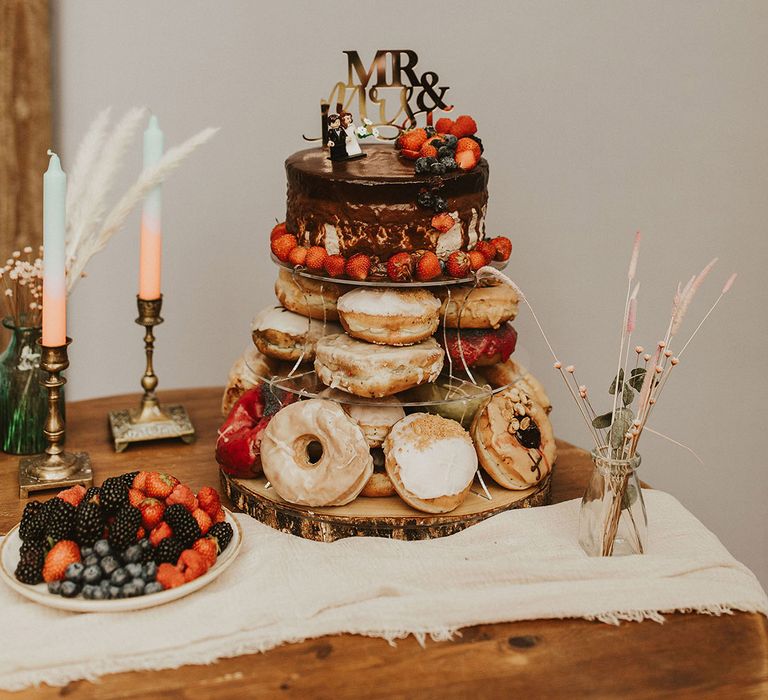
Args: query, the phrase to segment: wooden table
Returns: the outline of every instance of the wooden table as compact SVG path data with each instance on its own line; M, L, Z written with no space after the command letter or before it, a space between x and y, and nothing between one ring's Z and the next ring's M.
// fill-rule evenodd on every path
M40 688L23 694L30 697L117 698L221 698L225 697L346 698L499 698L520 695L531 697L605 697L640 698L675 697L768 698L768 625L762 615L739 613L721 617L687 614L671 615L663 626L651 621L614 626L581 620L553 620L509 623L465 628L455 642L429 643L422 649L412 637L393 646L380 639L339 635L283 646L266 653L226 659L210 666L188 666L175 670L115 674L103 677L98 684L78 680L63 688ZM136 468L159 468L173 473L194 487L218 483L218 473L212 450L219 422L220 388L165 392L163 400L184 403L200 435L197 444L157 443L130 447L123 454L115 454L107 436L107 412L138 402L137 396L112 397L68 404L68 445L91 452L96 484L109 476ZM562 442L553 487L553 502L579 497L584 490L590 464L588 453ZM17 458L0 457L0 531L5 532L18 521L24 504L18 500Z

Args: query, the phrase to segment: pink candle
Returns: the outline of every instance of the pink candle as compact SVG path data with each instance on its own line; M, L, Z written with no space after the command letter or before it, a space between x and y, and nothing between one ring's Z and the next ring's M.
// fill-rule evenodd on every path
M160 287L162 244L161 225L161 193L159 185L145 197L141 219L140 252L139 298L149 300L158 299L161 295ZM157 119L153 114L144 133L143 165L145 169L156 165L162 157L164 136L158 125Z
M51 348L66 345L66 284L65 261L65 209L67 182L66 176L61 167L59 157L50 151L49 169L44 173L44 211L43 215L44 251L42 329L42 344Z

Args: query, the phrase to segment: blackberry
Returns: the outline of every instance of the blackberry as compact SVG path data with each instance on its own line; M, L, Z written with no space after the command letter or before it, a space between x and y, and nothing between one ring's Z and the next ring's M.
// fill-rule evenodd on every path
M102 516L101 507L96 503L83 501L77 509L75 520L75 541L82 547L91 547L102 537L104 529L104 521Z
M94 486L88 488L84 495L81 505L84 503L93 503L100 504L100 487L92 487Z
M427 158L421 157L416 160L415 165L415 171L417 174L428 173L430 168Z
M481 155L484 151L484 149L483 144L481 139L475 135L470 135L472 136L467 137L473 140L479 145L481 150Z
M75 521L76 508L72 505L57 497L55 497L46 502L45 531L45 535L51 545L59 541L70 537Z
M164 514L164 519L171 528L174 536L185 547L191 546L201 535L200 527L195 519L189 511L182 504L173 504L167 508Z
M15 577L22 583L33 585L42 582L42 571L45 559L46 552L44 546L38 543L29 545L21 557L15 571Z
M184 546L174 537L170 537L162 540L154 551L155 561L157 564L168 563L176 565L181 554L184 550Z
M142 522L141 513L139 509L129 505L124 505L117 513L109 529L109 542L112 547L118 551L122 551L137 542L137 534Z
M133 483L135 478L139 473L137 470L132 472L124 473L117 478L125 484L129 489L133 487Z
M425 131L426 133L428 138L432 137L432 136L436 135L436 131L434 127L434 126L429 125L425 127Z
M418 206L425 208L432 208L434 203L433 196L428 192L420 192L417 197L417 202Z
M445 166L439 161L431 165L430 170L431 174L437 175L441 175L445 174L446 170Z
M441 197L437 196L434 197L433 206L434 211L438 213L441 212L446 211L448 207L447 201Z
M228 522L220 522L215 524L209 529L208 536L216 539L217 541L219 552L223 552L231 541L233 536L233 528Z
M118 477L105 479L100 490L100 500L102 505L107 511L112 512L119 510L124 505L128 503L128 495L129 487Z
M43 503L38 501L31 501L25 505L19 528L19 536L24 541L42 541L45 529L45 516Z
M456 161L451 155L447 157L441 158L441 162L445 167L447 172L454 170L458 167Z

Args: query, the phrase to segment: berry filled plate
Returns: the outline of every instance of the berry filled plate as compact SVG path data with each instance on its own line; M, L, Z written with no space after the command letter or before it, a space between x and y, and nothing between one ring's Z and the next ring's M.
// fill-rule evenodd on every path
M0 545L0 577L12 588L21 595L33 601L53 608L76 612L119 612L143 609L165 604L186 596L206 586L218 577L232 564L239 552L242 542L242 530L230 511L224 509L225 521L232 527L232 539L206 572L190 581L174 587L133 597L124 597L112 599L87 599L78 594L76 597L64 597L63 595L49 592L47 584L43 582L33 585L20 582L14 574L20 561L20 551L22 544L18 524L7 534Z

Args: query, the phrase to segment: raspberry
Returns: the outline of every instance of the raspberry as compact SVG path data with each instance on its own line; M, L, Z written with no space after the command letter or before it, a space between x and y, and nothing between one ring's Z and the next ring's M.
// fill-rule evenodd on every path
M448 275L455 278L459 278L466 277L470 270L470 259L466 252L460 251L454 251L449 256L446 262L446 270Z
M470 270L475 271L488 264L488 260L484 254L478 250L473 250L468 253L470 264Z
M505 261L509 259L512 251L512 243L510 239L502 236L491 239L496 251L494 259L498 261Z
M400 136L398 140L401 149L405 150L418 151L427 139L427 132L422 128L416 128L403 132Z
M460 138L473 135L477 132L477 125L474 119L468 115L460 115L455 121L450 131L451 134Z
M342 255L328 255L324 261L324 269L329 276L333 278L341 277L344 273L345 261Z
M406 282L412 279L414 266L412 257L409 253L403 252L399 252L390 257L386 266L388 276L392 281L399 282Z
M305 262L307 256L308 248L303 246L297 246L292 249L288 255L288 261L291 265L296 266L302 265L306 263Z
M451 215L446 213L441 213L434 216L431 221L432 227L442 233L446 233L455 225L455 221Z
M430 251L425 251L419 257L416 264L416 276L419 281L429 281L441 275L442 272L439 260L436 254Z
M464 151L471 151L479 161L482 153L480 145L474 140L470 138L462 138L457 142L456 149L457 154Z
M322 270L324 262L327 256L327 253L324 247L318 246L312 246L307 251L304 263L308 269L318 271Z
M371 266L371 260L369 256L361 253L357 253L348 259L345 265L345 272L347 276L355 280L364 281L368 276Z
M442 134L450 133L451 130L454 125L454 122L451 118L443 117L438 119L434 127L436 132Z

